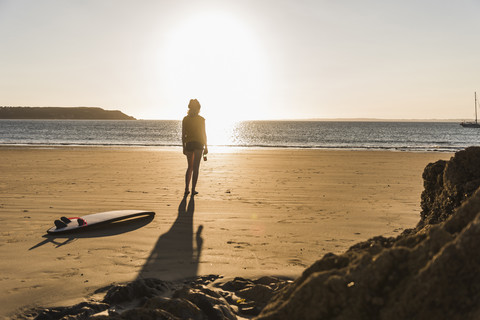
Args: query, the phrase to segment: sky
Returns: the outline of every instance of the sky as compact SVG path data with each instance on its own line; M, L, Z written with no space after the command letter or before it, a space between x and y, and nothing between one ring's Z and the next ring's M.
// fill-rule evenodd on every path
M202 114L213 121L222 122L250 119L373 118L384 119L472 119L474 115L474 91L480 90L480 0L445 0L343 0L215 0L0 0L0 106L89 106L121 111L140 119L181 119L186 113L189 99L197 98L202 106Z

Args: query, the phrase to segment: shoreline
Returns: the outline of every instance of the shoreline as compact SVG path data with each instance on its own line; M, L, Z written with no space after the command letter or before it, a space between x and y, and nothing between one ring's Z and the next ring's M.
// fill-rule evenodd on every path
M424 153L440 153L455 154L453 153L466 149L464 148L458 148L445 150L437 149L415 149L387 147L383 148L374 147L370 148L354 147L311 147L307 146L303 147L299 146L242 146L230 145L226 146L220 145L211 145L208 150L221 153L230 153L249 150L257 151L266 150L309 150L332 151L341 151L390 152L401 152ZM181 149L181 145L136 145L114 144L101 145L89 144L0 144L0 149L5 148L45 149L66 148L114 148L118 149L123 148L128 149L132 148L147 149L170 150L177 150Z
M198 188L200 192L191 205L189 199L186 205L193 208L191 219L179 214L182 203L185 160L178 147L160 149L145 147L60 147L50 148L0 147L3 160L0 167L5 174L0 184L0 231L2 260L0 267L3 273L0 316L11 314L23 307L65 305L80 301L101 286L131 281L139 277L154 277L166 280L176 280L200 275L219 274L229 278L237 276L255 278L266 274L291 278L298 277L306 267L328 252L341 253L355 243L377 235L394 236L406 228L414 227L420 218L419 201L423 188L421 175L427 163L450 158L451 153L329 150L307 149L250 149L233 152L211 152L207 162L202 162ZM115 209L135 209L156 211L155 219L147 224L126 227L115 232L102 231L78 237L58 237L49 242L44 233L62 215L78 216Z

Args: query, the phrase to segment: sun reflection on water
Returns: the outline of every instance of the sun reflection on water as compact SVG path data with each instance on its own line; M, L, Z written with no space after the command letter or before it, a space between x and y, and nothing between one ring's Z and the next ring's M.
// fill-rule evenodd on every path
M236 122L222 122L208 123L207 121L206 127L208 144L214 146L222 147L227 146L231 146L235 140L235 135L236 129L240 123Z
M260 140L263 135L261 130L258 129L264 128L261 122L258 123L254 126L252 126L250 121L232 121L228 122L224 121L223 122L207 123L206 126L209 150L213 151L214 150L218 152L235 152L247 147L261 146L262 144ZM271 136L271 132L267 130L266 134Z

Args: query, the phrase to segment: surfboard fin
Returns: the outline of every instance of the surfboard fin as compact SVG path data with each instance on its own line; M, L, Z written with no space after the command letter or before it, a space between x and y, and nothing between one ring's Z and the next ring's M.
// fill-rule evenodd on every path
M70 223L72 221L66 217L63 216L59 219L66 224Z
M57 229L64 228L68 225L67 224L60 220L55 220L54 223Z

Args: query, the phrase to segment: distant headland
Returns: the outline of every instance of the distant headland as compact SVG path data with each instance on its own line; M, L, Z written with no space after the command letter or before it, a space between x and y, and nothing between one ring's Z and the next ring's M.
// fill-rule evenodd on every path
M50 119L65 120L69 119L76 120L137 120L133 117L129 116L118 110L107 110L97 107L16 107L4 106L0 108L0 119Z

